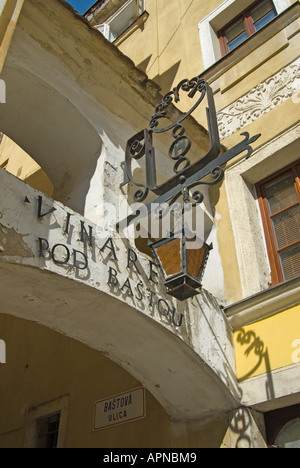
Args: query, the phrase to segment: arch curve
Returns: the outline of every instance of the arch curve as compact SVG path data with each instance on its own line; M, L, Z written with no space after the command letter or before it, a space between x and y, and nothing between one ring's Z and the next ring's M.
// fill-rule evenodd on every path
M11 265L0 263L0 275L4 293L1 296L1 312L6 313L38 323L76 340L98 351L122 367L145 386L160 403L173 420L189 421L230 411L236 404L229 389L199 355L167 329L138 311L114 298L110 297L83 284L74 285L73 281L45 271L43 273L36 268L28 268L18 265Z
M215 298L203 290L194 300L183 304L166 296L162 281L158 281L159 272L154 273L149 258L141 255L131 256L132 250L127 239L101 237L96 226L67 207L46 197L2 169L0 173L0 197L5 203L0 222L0 245L4 246L0 254L1 303L0 312L33 321L73 338L104 354L129 372L150 391L174 420L192 420L227 412L237 407L240 396L234 369L234 352L230 328ZM185 318L172 324L167 320L167 310ZM111 271L118 281L109 281Z
M31 72L22 68L11 62L5 66L2 75L7 85L7 101L4 112L0 114L0 129L27 152L42 168L54 184L54 198L83 214L85 202L91 179L96 169L97 162L101 153L102 141L98 133L80 111L62 94Z

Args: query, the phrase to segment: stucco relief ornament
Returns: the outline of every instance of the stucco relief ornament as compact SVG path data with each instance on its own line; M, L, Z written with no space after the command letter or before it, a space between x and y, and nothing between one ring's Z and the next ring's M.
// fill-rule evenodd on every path
M144 217L159 206L171 205L181 196L184 203L195 204L203 202L203 195L198 187L202 185L213 185L219 183L224 178L224 171L223 166L230 160L242 152L247 151L247 159L253 152L251 144L259 138L260 134L251 138L247 132L242 134L244 138L239 144L222 154L213 93L207 82L198 76L190 80L186 79L181 81L173 90L164 95L160 103L156 108L149 122L149 129L144 129L128 140L125 155L125 160L123 164L124 172L124 179L121 188L130 183L137 187L134 197L134 202L144 202L150 191L158 197L148 203L144 204L143 208ZM205 99L208 104L206 108L210 147L206 155L200 155L197 162L191 164L188 154L192 146L192 141L186 133L183 122ZM174 163L173 170L168 181L160 185L157 184L155 149L153 143L153 137L158 134L170 134L172 141L167 155ZM183 94L193 101L189 110L181 115L176 122L170 123L169 117L172 113L170 108L172 104L180 102ZM140 160L144 170L144 181L135 180L132 169L132 162ZM124 229L141 216L141 212L138 210L116 225L118 229ZM168 119L167 125L163 123Z
M226 137L248 125L263 115L267 113L295 94L300 91L300 60L285 68L254 88L248 93L218 113L218 122L220 134L222 138Z

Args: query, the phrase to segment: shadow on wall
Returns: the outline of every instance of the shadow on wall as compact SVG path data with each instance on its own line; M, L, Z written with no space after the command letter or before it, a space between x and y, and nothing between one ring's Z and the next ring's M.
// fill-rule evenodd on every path
M150 72L157 59L152 63L150 67L149 67L152 56L152 54L136 66L143 71L148 75L150 79L157 83L160 87L162 91L162 95L170 91L176 83L175 84L177 74L181 63L181 60L176 63L165 72L155 76Z
M9 138L1 133L0 136L0 167L4 169L27 184L53 198L54 187L51 181L47 175L35 161L14 142Z
M273 399L275 396L274 386L272 378L271 370L271 366L268 348L261 339L257 336L255 332L251 330L247 331L243 328L237 330L237 343L246 348L244 352L244 356L248 359L248 365L249 369L243 376L239 377L239 381L242 381L248 379L262 366L264 370L262 372L266 374L267 378L266 383L266 394L268 395L269 399Z

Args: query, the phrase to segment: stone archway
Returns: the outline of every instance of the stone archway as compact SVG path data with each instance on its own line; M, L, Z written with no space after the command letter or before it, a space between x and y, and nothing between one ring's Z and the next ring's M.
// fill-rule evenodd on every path
M4 171L0 171L0 197L3 205L0 223L0 269L1 299L0 312L33 321L73 338L103 353L130 373L146 387L161 404L172 418L180 420L200 419L229 411L238 406L239 394L234 371L234 352L230 328L216 300L204 291L192 302L181 304L165 295L163 284L149 259L141 254L133 255L134 251L123 238L98 237L96 226L68 208L43 195Z

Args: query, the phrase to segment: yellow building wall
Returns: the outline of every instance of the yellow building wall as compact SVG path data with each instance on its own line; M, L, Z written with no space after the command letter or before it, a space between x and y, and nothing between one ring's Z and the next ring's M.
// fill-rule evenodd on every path
M0 166L26 183L52 197L54 190L53 184L49 178L37 163L23 150L4 134L0 146Z
M161 86L162 93L166 93L185 78L191 78L200 74L208 81L213 90L217 113L234 102L293 62L299 55L299 19L296 12L300 2L291 0L291 5L295 4L293 10L283 13L284 21L277 20L259 31L259 40L253 50L245 51L246 43L229 56L222 59L208 70L204 69L198 26L199 22L205 18L223 3L223 0L214 0L209 2L182 0L147 0L146 7L149 17L143 28L137 30L119 45L120 50L127 55L155 81ZM224 274L225 295L224 299L228 303L236 302L244 298L240 271L236 253L235 241L230 221L226 190L224 184L212 189L211 196L217 215L214 221L217 228L218 246ZM261 137L251 146L256 150L281 135L299 121L299 108L292 98L288 98L271 110L260 115L260 107L257 112L258 117L249 118L244 127L222 140L222 144L227 148L231 148L242 140L241 132L248 132L252 136L261 133ZM272 93L281 96L279 86L275 81L272 89L262 97L261 110L272 98ZM201 106L192 114L200 124L207 128L205 106ZM188 99L183 99L175 105L183 111L187 111ZM229 164L237 164L238 157ZM252 43L258 36L249 39ZM290 14L289 21L285 18Z
M2 70L3 66L10 43L16 26L17 21L23 5L24 0L0 0L0 45L1 43L0 52L0 73Z
M163 93L167 93L184 78L191 78L200 74L208 81L214 92L217 113L244 95L256 86L294 61L299 55L299 20L294 13L286 23L286 27L277 20L271 35L269 31L272 25L268 25L259 32L259 41L254 49L245 54L244 46L210 67L209 71L204 69L198 26L199 22L205 18L224 2L220 0L214 0L210 2L182 0L147 0L146 6L149 16L143 28L137 30L119 45L119 49L133 60L135 64L146 72L148 76L159 84ZM260 117L256 122L264 138L253 145L255 149L283 131L282 124L286 119L282 118L269 126L263 124ZM225 147L235 144L241 140L240 133L249 129L246 127L222 141ZM294 115L295 103L289 103L282 112L289 117L287 127L298 121L300 115L291 117L288 106ZM201 106L192 115L207 129L205 106ZM183 99L175 105L184 111L190 104L190 99ZM298 2L291 0L291 4L297 6ZM275 83L274 92L278 91Z
M234 336L236 351L237 375L239 380L243 380L285 367L300 363L300 304L254 323L245 326L235 331Z
M149 17L143 29L137 31L119 46L120 50L145 71L150 78L158 82L164 92L169 92L172 84L183 78L192 78L203 71L203 67L198 28L198 22L209 14L224 1L218 0L213 0L209 2L184 0L146 0L146 7Z
M65 440L63 444L64 448L181 448L217 448L222 446L226 438L228 423L226 415L217 417L213 420L187 426L183 423L172 422L164 409L154 397L146 390L146 414L145 418L117 426L94 431L95 402L142 387L141 382L99 352L88 347L83 344L37 324L0 313L0 338L6 342L6 364L0 364L0 397L1 407L0 430L0 448L23 448L29 410L62 397L68 396L68 408Z

